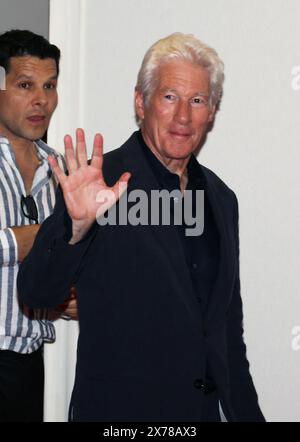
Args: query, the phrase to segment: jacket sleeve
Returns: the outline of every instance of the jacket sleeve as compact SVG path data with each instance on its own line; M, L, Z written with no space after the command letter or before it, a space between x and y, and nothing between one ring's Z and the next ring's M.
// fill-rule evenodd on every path
M18 248L14 233L10 228L5 228L0 230L0 267L11 266L17 264L18 260Z
M239 244L238 221L238 206L236 197L234 195L234 223L238 264L238 269L233 296L228 313L228 322L227 326L228 338L228 353L231 397L231 401L235 415L238 421L253 421L261 422L265 420L258 403L258 398L249 369L249 364L246 353L246 346L243 337L243 309L240 291L239 264Z
M58 188L57 193L56 203L53 214L44 221L38 233L33 246L31 250L22 263L19 270L17 282L19 296L21 301L26 305L32 308L39 308L54 307L64 302L69 296L70 287L76 282L76 274L83 258L92 240L95 229L93 227L83 240L74 245L68 244L72 232L70 219L65 206L63 196L60 188Z

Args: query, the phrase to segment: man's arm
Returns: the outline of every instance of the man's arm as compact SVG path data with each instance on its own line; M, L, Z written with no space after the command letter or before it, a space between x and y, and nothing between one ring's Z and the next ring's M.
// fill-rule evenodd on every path
M38 231L40 226L41 225L35 224L33 225L25 226L11 227L11 229L14 234L17 244L17 248L18 252L17 261L22 262L25 257L31 249Z
M264 417L259 407L257 394L253 382L249 369L249 364L246 353L246 346L243 337L243 312L242 301L240 291L239 266L238 261L238 269L233 296L228 313L227 327L228 357L229 363L230 383L231 399L234 411L239 421L264 421ZM234 221L237 255L239 258L239 244L238 221L238 206L236 198L234 196Z
M69 240L72 235L72 224L65 207L63 195L59 187L56 196L56 202L53 214L45 220L41 226L34 243L33 247L23 261L19 269L17 282L19 297L24 304L32 308L43 308L48 307L55 308L64 303L67 298L69 298L70 290L76 279L76 274L80 266L81 260L85 253L93 237L95 229L91 230L84 240L75 245L70 245Z
M0 230L0 266L8 266L17 264L17 262L21 262L28 253L31 248L37 233L39 229L39 225L30 225L28 226L16 226Z
M38 231L39 231L40 225L34 224L36 225L20 226L16 226L0 230L0 266L4 267L7 266L13 266L22 261L30 251ZM60 309L60 314L71 319L78 319L77 310L77 302L74 289L69 290L67 299Z
M7 266L11 266L17 264L18 260L17 242L15 236L10 228L0 229L0 266L2 267Z
M104 180L102 171L103 157L103 141L100 133L95 136L91 161L88 164L84 132L81 128L76 133L76 149L74 150L71 136L65 136L65 154L69 175L59 166L55 158L49 156L49 163L60 185L54 212L42 225L33 247L21 266L18 277L18 291L23 302L30 307L53 307L64 303L71 286L75 285L77 272L90 243L95 231L97 231L96 216L100 216L114 204L126 189L130 174L125 172L113 187L108 187ZM103 195L111 194L115 197L111 199L99 198L99 192Z

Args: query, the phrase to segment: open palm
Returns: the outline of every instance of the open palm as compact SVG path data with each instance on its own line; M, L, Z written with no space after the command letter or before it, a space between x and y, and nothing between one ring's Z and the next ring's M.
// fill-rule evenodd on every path
M93 151L90 165L87 161L87 155L84 131L81 129L77 129L76 134L76 147L74 152L72 138L67 134L64 139L65 149L65 157L67 164L69 175L66 175L53 157L49 157L49 163L54 173L62 188L66 206L70 217L74 223L85 225L90 225L95 221L96 216L100 216L114 204L120 197L122 193L126 190L130 177L130 173L124 173L114 186L110 187L105 183L102 172L103 156L103 139L100 134L96 134L94 138Z

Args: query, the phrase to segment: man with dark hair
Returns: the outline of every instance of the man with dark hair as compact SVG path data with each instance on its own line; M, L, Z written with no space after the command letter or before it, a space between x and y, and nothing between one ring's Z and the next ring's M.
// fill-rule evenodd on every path
M57 76L59 75L59 71L60 51L57 46L51 44L43 37L27 30L10 30L0 36L0 65L8 72L10 68L11 57L22 57L27 56L36 57L43 60L46 59L50 59L55 60Z
M47 162L48 155L55 156L63 168L63 159L41 140L46 132L57 103L57 81L59 68L60 52L56 46L52 45L43 37L26 30L12 30L0 35L0 65L5 71L5 87L0 92L0 421L43 421L43 401L44 373L42 347L44 341L52 342L55 338L55 330L52 322L48 320L49 312L40 310L32 311L21 304L17 297L16 279L20 264L31 248L40 225L52 211L55 201L56 182ZM67 313L73 315L75 300L70 302Z

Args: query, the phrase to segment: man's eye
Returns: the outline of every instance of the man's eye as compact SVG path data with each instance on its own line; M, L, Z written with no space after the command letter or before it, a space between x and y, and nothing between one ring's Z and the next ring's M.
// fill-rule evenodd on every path
M30 86L31 85L27 82L23 82L19 84L19 87L23 89L28 89Z
M196 97L192 99L192 103L194 104L201 105L206 105L207 103L207 99L206 99L202 97Z
M175 97L174 96L170 94L167 94L163 97L167 100L170 101L174 101L175 99Z
M55 89L56 87L56 85L52 83L48 83L50 84L47 84L43 87L46 89Z

